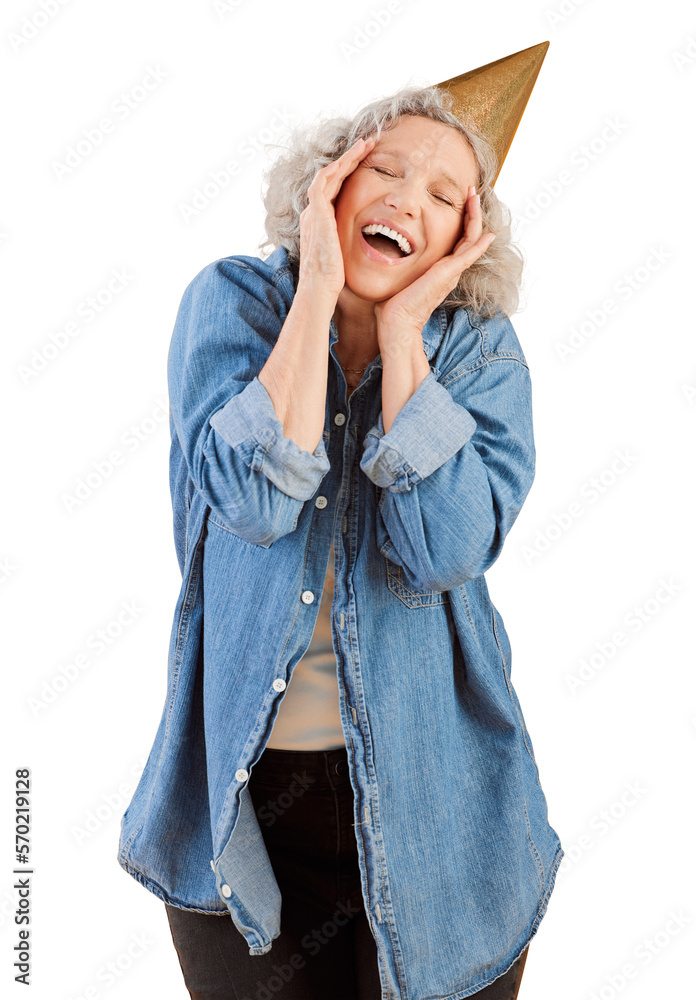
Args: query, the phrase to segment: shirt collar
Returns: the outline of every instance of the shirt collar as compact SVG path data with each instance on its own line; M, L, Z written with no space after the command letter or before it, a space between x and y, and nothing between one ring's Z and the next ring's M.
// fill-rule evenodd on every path
M442 307L438 307L431 315L421 332L424 351L429 363L439 346L445 333L447 322L446 310ZM333 317L330 326L330 346L338 340L338 332ZM372 362L375 366L383 367L380 354Z
M447 314L444 307L440 306L434 310L423 328L422 335L424 351L429 363L439 347L447 327ZM296 288L299 270L297 263L290 260L286 248L280 245L266 260L266 264L272 269L274 282L278 280L285 275L291 276L294 290ZM332 318L330 330L330 345L336 342L339 337L335 323ZM382 368L381 354L372 363Z

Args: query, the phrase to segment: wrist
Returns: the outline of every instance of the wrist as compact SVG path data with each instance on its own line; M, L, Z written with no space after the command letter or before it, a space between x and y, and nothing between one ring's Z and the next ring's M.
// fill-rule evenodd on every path
M381 356L390 360L405 359L418 360L424 353L422 331L416 327L400 326L398 329L378 326L378 342Z
M295 294L295 299L311 303L312 307L328 314L328 322L333 315L339 295L333 291L321 280L313 276L300 274Z

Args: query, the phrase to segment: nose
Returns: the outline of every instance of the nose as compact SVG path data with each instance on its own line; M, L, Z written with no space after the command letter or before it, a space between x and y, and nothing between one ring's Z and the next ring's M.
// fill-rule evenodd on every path
M416 178L409 179L401 179L391 187L384 197L385 204L399 212L412 218L417 218L420 213L420 206L419 195L420 187Z

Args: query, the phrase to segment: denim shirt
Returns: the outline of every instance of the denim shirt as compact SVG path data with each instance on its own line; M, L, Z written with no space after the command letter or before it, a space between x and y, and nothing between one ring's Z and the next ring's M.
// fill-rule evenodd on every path
M281 896L247 787L294 671L312 638L333 538L335 584L331 615L364 903L378 949L383 1000L459 1000L501 977L526 947L545 913L564 851L549 820L532 743L511 678L511 649L502 618L490 599L484 574L498 557L533 482L535 461L529 369L507 314L482 320L467 309L436 309L421 332L430 370L384 433L381 406L382 357L374 358L349 398L336 350L337 328L331 319L324 432L312 454L284 435L267 390L257 377L272 350L296 293L297 269L281 246L266 259L234 255L206 265L185 288L167 357L171 434L170 479L176 552L183 576L170 635L166 699L148 761L121 823L118 863L157 897L176 907L231 917L253 956L267 953L280 932Z

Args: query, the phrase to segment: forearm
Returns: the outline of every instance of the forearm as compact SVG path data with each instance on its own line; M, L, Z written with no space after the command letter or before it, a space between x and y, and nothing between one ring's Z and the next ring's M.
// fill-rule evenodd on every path
M421 333L403 334L398 338L390 337L385 333L380 333L380 348L383 366L382 383L382 417L385 435L390 429L397 415L430 371L430 367L423 349Z
M383 427L384 409L376 425L367 432L360 468L382 492L375 528L378 550L404 570L404 584L415 593L450 590L485 572L495 562L533 482L535 459L531 403L531 384L527 365L513 347L492 348L487 364L469 364L464 349L460 363L448 372L447 387L430 371L405 403L387 433ZM469 327L467 315L460 321Z
M336 298L320 286L300 281L293 301L274 348L258 376L270 396L286 437L293 441L302 449L313 452L321 441L324 425L327 382L330 322L336 306Z

